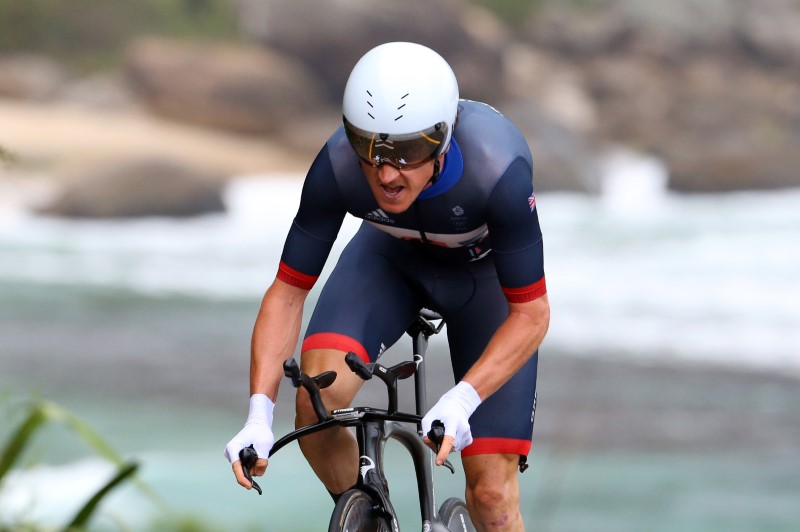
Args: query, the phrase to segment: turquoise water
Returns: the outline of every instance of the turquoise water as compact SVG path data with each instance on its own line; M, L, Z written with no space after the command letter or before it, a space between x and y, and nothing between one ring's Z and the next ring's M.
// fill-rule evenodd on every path
M691 453L626 451L566 452L544 445L535 449L531 456L532 467L521 476L522 513L530 530L575 531L795 531L800 520L797 498L800 493L800 458L797 454ZM166 514L129 486L110 498L94 529L116 529L109 516L114 516L134 529L144 529L160 515L191 515L213 530L311 531L325 529L332 503L304 462L296 446L290 446L273 459L267 475L260 482L266 493L260 497L235 485L219 446L238 425L223 412L182 410L179 424L167 411L144 404L127 408L126 420L108 417L108 406L74 404L73 408L105 432L117 446L142 463L140 477L160 494L171 511ZM392 493L403 524L417 530L418 513L410 462L399 445L389 445L386 462ZM52 482L68 482L55 473L77 458L78 445L57 449L70 438L53 429L43 434L35 451L54 464L49 466ZM439 500L461 493L463 477L438 469L436 478ZM73 470L74 475L91 474L90 467ZM69 496L58 504L69 509ZM58 512L49 512L50 519L58 519Z
M84 418L126 456L141 463L140 477L157 491L169 510L163 510L129 485L110 497L93 527L97 530L119 530L119 521L132 530L145 530L163 516L192 516L211 530L313 531L325 528L332 504L294 445L280 452L261 481L266 493L261 498L236 486L222 452L223 445L239 429L244 415L248 333L258 302L142 295L114 289L0 284L4 296L0 311L0 389L4 395L5 420L18 419L20 400L36 396L54 400ZM521 476L522 512L530 530L575 531L795 531L800 521L800 456L795 445L800 429L791 387L762 385L755 406L681 380L680 373L671 373L674 394L657 394L661 401L690 409L713 408L719 414L708 419L724 420L730 413L724 405L743 408L742 417L757 426L752 415L773 419L789 429L777 443L736 446L721 440L697 446L608 443L615 426L599 427L601 434L578 440L558 436L554 428L577 423L575 419L554 419L571 396L612 406L608 415L625 425L626 405L658 403L641 379L624 388L585 388L580 395L553 392L575 386L550 370L537 420L539 438L530 457L531 468ZM25 461L32 467L8 481L0 491L0 514L5 519L22 514L43 523L61 524L111 473L108 465L86 458L92 453L66 429L53 427L40 434ZM399 444L387 447L387 470L401 522L414 530L419 519L410 462ZM438 500L462 494L464 476L437 470ZM290 387L283 386L277 413L276 433L287 433L292 415ZM438 344L432 343L430 363L441 363ZM0 434L4 441L11 425L3 422ZM541 362L545 377L549 362Z

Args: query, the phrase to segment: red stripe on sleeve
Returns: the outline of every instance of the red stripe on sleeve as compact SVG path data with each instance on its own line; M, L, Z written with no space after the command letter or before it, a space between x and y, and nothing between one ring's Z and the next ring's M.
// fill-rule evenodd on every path
M522 303L535 300L547 293L545 279L543 276L539 281L527 286L515 288L509 288L503 287L502 289L508 301L512 303Z
M471 444L462 450L462 456L471 456L485 454L517 454L523 456L527 456L530 451L531 445L531 441L527 440L507 438L475 438Z
M318 276L311 276L300 272L292 268L281 261L276 278L292 286L298 287L309 291L314 285L318 278Z
M361 343L354 339L345 335L334 333L316 333L306 338L302 344L301 353L313 349L334 349L346 352L353 352L359 356L365 363L371 363L367 351Z

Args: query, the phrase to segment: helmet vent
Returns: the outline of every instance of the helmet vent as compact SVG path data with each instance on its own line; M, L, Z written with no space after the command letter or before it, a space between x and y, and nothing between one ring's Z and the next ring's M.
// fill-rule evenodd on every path
M369 107L374 109L374 105L368 100L366 102L369 106ZM368 116L374 120L376 118L369 112L367 112ZM366 90L366 93L371 97L373 96L371 92L368 90Z
M406 103L404 103L398 107L397 110L399 110L406 106ZM409 96L410 93L407 93L400 98L402 100ZM396 121L403 117L404 115L400 114L402 115L400 115L394 119Z

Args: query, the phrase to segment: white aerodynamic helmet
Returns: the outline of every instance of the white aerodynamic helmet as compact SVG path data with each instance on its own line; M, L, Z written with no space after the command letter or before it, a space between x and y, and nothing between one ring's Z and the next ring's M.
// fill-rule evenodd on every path
M444 152L450 144L457 114L459 95L456 78L448 63L437 53L422 45L404 42L393 42L378 46L365 54L354 67L346 84L343 102L344 125L348 139L359 157L375 166L386 163L402 168L419 166Z

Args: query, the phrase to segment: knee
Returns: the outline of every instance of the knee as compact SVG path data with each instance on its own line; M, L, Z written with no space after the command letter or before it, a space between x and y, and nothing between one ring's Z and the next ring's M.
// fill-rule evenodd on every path
M309 393L303 387L297 388L295 405L296 413L296 427L300 427L315 423L319 421L319 416L316 409L317 408L319 408L327 414L336 409L346 408L350 403L351 399L349 391L339 389L335 384L329 388L323 389L320 394L321 404L315 408L314 404Z
M327 371L335 371L337 375L334 381L327 387L320 390L322 405L318 407L327 413L333 410L347 407L359 389L363 381L351 372L344 361L345 353L335 350L318 349L303 352L301 362L302 371L311 376L319 375ZM302 386L297 389L296 398L296 426L303 426L317 422L319 419L312 400L308 392Z
M496 525L503 526L516 515L518 508L518 492L514 483L496 481L491 482L480 480L468 488L467 496L470 506L474 507L479 515L492 516L492 520L497 520Z
M492 531L497 530L523 530L522 519L519 507L519 486L512 456L488 455L479 457L471 457L465 460L465 470L467 474L467 490L466 494L468 509L473 520L480 530Z
M295 406L296 412L296 425L298 428L315 422L318 419L309 395L302 387L297 389Z

